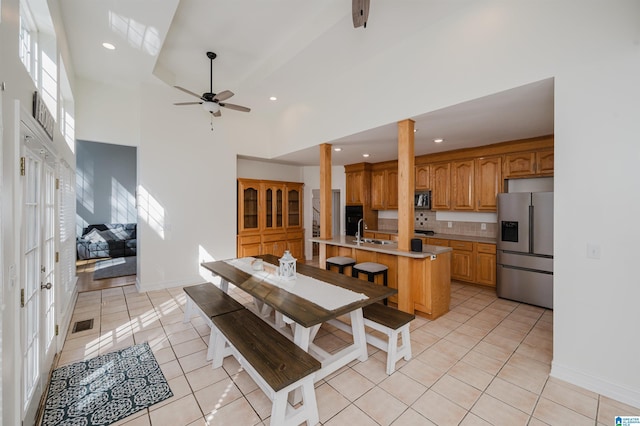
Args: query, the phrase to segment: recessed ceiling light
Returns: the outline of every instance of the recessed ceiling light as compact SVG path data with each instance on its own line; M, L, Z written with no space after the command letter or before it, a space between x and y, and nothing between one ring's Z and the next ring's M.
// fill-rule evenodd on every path
M275 96L271 96L269 99L272 101L276 101L277 99L277 97Z
M112 44L107 42L103 42L102 45L103 47L109 50L115 50L115 46Z
M337 147L333 149L335 150L334 151L338 152L342 151L342 148L338 147Z
M433 140L435 143L441 143L445 140L442 138L437 138Z
M366 153L362 155L363 157L367 158L371 155L367 153Z

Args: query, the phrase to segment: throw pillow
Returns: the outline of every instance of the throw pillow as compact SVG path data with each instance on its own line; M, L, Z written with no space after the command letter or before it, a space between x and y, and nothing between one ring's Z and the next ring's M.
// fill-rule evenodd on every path
M96 243L105 242L106 240L102 234L101 232L94 228L88 233L83 236L85 240L95 244Z

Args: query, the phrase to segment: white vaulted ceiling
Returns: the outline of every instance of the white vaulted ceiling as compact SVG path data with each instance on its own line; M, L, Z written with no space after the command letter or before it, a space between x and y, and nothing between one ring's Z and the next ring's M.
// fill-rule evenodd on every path
M117 85L135 85L155 76L167 85L179 85L199 94L209 90L209 61L205 52L212 51L218 55L213 64L213 91L232 90L236 95L228 101L252 107L251 115L276 117L289 105L302 102L316 91L333 90L322 85L324 78L346 75L352 66L374 58L378 49L390 49L401 44L405 37L441 20L444 9L440 2L397 1L392 7L378 3L372 4L367 28L354 29L351 20L351 3L344 0L305 2L297 0L244 0L238 1L204 0L60 0L63 18L75 74L82 78ZM416 121L416 155L553 133L553 78L411 117ZM329 143L343 147L343 152L334 155L333 163L339 165L363 161L362 152L367 151L372 155L367 161L376 162L396 158L396 118L389 118L389 124L352 135L341 135ZM318 165L317 147L283 154L272 160L295 164ZM383 32L375 27L382 19L383 7L385 22L397 23L399 31ZM397 96L391 87L379 87L381 107L388 96ZM176 90L174 102L194 101L189 95ZM115 51L107 51L101 45L105 40L117 46ZM445 137L445 143L436 145L432 142L434 137ZM344 100L336 92L335 103L338 109ZM272 95L279 97L277 103L267 100ZM245 114L232 111L223 114Z

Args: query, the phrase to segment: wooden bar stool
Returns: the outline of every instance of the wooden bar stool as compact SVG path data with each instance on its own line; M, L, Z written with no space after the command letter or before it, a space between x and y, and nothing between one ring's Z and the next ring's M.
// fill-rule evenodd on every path
M388 284L388 267L385 265L373 262L365 262L363 263L355 264L352 268L352 277L359 278L359 274L362 273L367 274L368 280L370 282L375 282L375 276L382 274L383 276L383 285L386 287ZM385 297L384 304L387 305L387 300Z
M326 270L330 270L331 266L338 266L338 273L344 274L344 268L348 266L352 266L356 264L356 260L350 257L342 256L334 256L326 259Z

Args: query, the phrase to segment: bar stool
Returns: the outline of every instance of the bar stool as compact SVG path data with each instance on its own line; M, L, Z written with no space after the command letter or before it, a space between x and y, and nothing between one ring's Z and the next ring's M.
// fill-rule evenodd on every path
M375 276L382 274L383 276L383 285L386 287L388 284L388 267L385 265L373 262L365 262L363 263L355 264L352 268L352 277L359 278L359 274L363 273L367 274L368 280L370 282L375 282ZM387 305L387 298L384 299L384 304Z
M348 266L352 266L356 264L356 260L350 257L342 256L334 256L326 259L326 270L330 270L331 266L338 266L338 273L344 274L344 268Z

